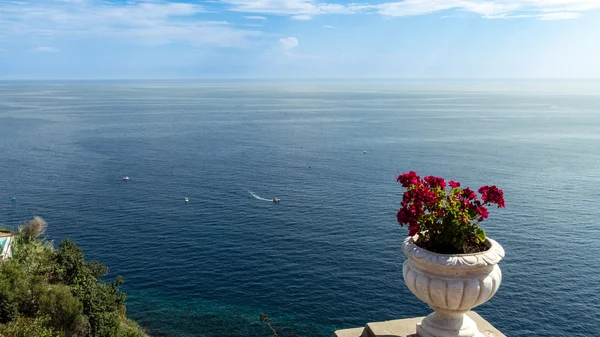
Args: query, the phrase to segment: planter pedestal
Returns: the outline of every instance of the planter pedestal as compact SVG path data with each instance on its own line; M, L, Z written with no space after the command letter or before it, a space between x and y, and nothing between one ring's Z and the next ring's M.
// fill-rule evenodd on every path
M476 323L469 317L463 314L443 314L439 311L437 311L424 318L421 322L416 325L416 332L419 337L485 337L479 331Z
M504 250L497 242L491 239L487 239L486 244L489 250L473 254L437 254L424 249L416 245L414 238L410 237L404 241L403 250L408 258L403 265L403 275L406 284L413 294L426 303L435 311L417 324L416 328L418 337L483 337L475 322L465 314L472 309L488 301L497 291L503 278L498 263L504 256Z

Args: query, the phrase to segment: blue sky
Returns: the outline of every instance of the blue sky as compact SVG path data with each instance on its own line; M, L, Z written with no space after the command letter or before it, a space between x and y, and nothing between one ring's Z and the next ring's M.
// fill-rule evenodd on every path
M355 2L306 0L220 0L202 1L180 0L0 0L0 78L364 78L600 78L600 0L359 0Z

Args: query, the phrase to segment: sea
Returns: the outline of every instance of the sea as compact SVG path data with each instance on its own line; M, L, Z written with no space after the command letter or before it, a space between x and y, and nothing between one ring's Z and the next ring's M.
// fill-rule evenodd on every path
M364 326L368 322L423 316L431 311L406 288L400 268L405 259L400 246L408 231L395 222L403 190L395 180L399 173L410 171L459 181L465 186L496 185L505 192L507 209L494 209L482 227L506 249L502 284L495 297L475 310L509 337L549 336L553 337L600 336L600 81L371 80L208 80L200 81L141 80L135 81L0 81L0 223L12 228L38 214L48 221L47 239L56 243L69 237L84 249L87 258L101 261L111 269L106 280L123 275L128 301L127 315L141 324L152 337L213 337L272 336L268 327L258 319L264 312L282 336L331 337L336 329Z

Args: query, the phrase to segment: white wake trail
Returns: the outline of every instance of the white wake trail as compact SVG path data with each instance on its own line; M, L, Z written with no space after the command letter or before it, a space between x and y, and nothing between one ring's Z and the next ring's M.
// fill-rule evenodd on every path
M247 191L256 199L266 201L273 201L270 199L266 199L259 196L253 192L251 191Z

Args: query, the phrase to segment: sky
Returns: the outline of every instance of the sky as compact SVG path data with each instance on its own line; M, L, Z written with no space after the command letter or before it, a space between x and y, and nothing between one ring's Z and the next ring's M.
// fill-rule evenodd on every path
M0 79L216 78L417 78L421 79L520 78L600 78L600 0L358 0L351 2L336 0L86 0L0 0Z

